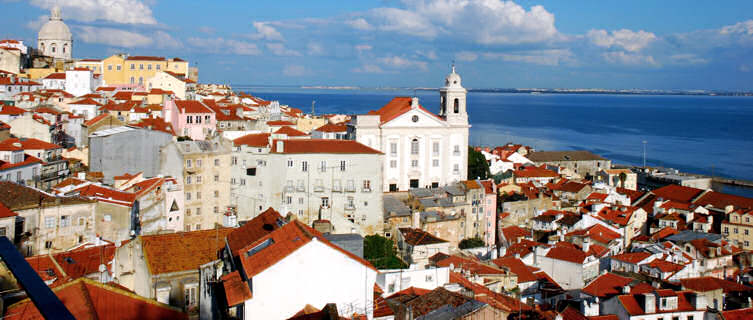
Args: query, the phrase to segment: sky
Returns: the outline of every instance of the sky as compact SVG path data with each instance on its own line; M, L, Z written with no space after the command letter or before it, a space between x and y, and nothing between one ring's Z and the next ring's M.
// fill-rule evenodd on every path
M74 34L74 58L104 58L116 53L181 57L199 68L199 82L262 85L301 85L391 87L439 87L454 62L466 88L561 88L753 90L753 1L641 0L626 1L502 0L357 0L277 1L119 0L0 0L0 38L20 39L35 47L38 29L48 19L50 7L60 5L64 20Z

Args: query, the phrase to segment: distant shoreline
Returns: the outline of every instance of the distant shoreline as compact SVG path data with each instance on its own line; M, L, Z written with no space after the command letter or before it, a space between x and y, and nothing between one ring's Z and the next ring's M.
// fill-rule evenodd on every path
M469 92L484 93L508 93L531 94L591 94L614 95L661 95L684 96L726 96L753 97L753 91L728 91L706 90L658 90L636 89L557 89L535 88L479 88L477 89L468 89ZM259 88L272 89L276 88L285 89L320 90L349 90L354 91L363 90L386 91L436 91L440 88L428 88L422 87L418 88L402 87L370 87L348 86L317 86L253 85L242 84L244 85L231 85L234 89L243 88Z

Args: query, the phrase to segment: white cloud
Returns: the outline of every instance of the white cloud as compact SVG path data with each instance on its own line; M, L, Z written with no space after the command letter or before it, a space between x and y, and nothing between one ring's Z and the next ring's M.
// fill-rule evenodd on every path
M598 30L592 29L587 34L588 39L597 46L606 48L617 47L621 48L630 52L637 52L648 46L649 44L657 39L656 35L654 33L641 30L637 31L637 32L627 29L614 30L610 33L605 30Z
M303 55L299 52L287 48L281 43L267 43L266 45L267 49L271 51L274 55L281 56L301 56Z
M287 76L293 77L302 76L306 74L307 72L306 68L300 65L286 65L283 69L282 73Z
M110 28L103 28L87 26L77 27L76 36L78 40L88 43L96 43L119 47L131 48L136 47L144 47L152 45L154 41L152 38L138 33L122 30Z
M733 25L725 26L718 31L722 34L738 34L742 35L753 36L753 20L745 20L747 21L740 22Z
M350 26L355 29L368 31L369 30L373 30L373 26L372 26L363 18L358 18L351 20L345 21L345 24Z
M371 64L367 64L360 67L351 70L354 72L359 73L386 73L383 69L376 65Z
M507 53L482 53L483 57L487 59L499 59L510 62L519 62L550 66L557 66L566 63L575 63L574 54L568 49L549 49L547 50L535 50L523 52Z
M214 34L216 31L216 29L212 27L206 26L200 26L198 29L199 32L207 34Z
M325 52L324 46L319 43L313 42L309 42L306 49L308 55L323 55Z
M533 6L528 10L511 1L489 0L403 0L404 8L375 8L363 14L358 25L369 26L379 30L432 39L442 35L461 40L490 45L529 43L541 42L558 39L560 35L554 25L554 15L541 6Z
M641 65L652 66L656 67L660 66L654 59L652 56L647 55L643 55L635 53L629 53L622 51L616 51L612 52L606 52L601 55L607 61L614 64L633 65L639 66Z
M169 34L163 31L156 31L153 36L154 42L155 40L155 45L159 48L165 48L169 49L182 48L184 44L179 40L174 38Z
M389 56L377 59L377 61L383 65L388 67L397 69L416 68L424 71L428 69L427 63L423 61L409 59L397 56Z
M417 50L415 54L419 57L425 58L429 60L436 60L439 58L434 50L421 51L423 50Z
M273 23L267 22L253 22L253 25L257 32L248 36L248 38L256 40L282 41L284 41L283 35L272 26Z
M455 58L458 60L468 62L472 62L478 59L478 55L475 53L467 51L462 51L455 54Z
M695 54L689 53L685 53L683 54L676 54L669 57L673 63L680 64L688 64L692 65L705 64L709 62L709 60L701 57Z
M149 6L142 1L136 0L68 0L64 1L50 0L31 0L30 3L35 6L46 9L50 9L57 5L61 8L62 17L84 22L90 22L100 20L125 24L142 24L153 25L157 23Z
M357 45L354 47L358 52L359 54L365 51L369 51L373 49L374 48L370 45L366 44L359 44L361 45Z
M261 54L261 50L255 44L247 42L230 39L225 39L221 37L215 38L198 38L192 37L187 40L190 45L196 48L200 48L204 49L208 52L215 53L227 53L241 55L257 55Z

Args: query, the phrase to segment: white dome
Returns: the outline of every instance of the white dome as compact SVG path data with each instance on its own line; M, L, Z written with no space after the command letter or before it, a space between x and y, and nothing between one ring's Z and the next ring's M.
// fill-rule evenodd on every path
M67 25L63 22L60 16L60 11L57 7L52 9L51 16L49 21L43 25L38 34L38 40L53 40L72 41L72 34L69 29Z
M446 76L445 83L445 87L462 87L461 81L462 81L460 75L455 72L455 68L453 64L452 68L452 72Z

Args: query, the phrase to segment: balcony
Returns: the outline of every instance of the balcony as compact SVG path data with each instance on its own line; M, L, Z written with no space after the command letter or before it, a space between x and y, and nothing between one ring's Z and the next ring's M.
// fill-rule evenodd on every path
M306 188L304 187L306 186L300 185L296 187L296 191L299 192L305 192Z
M370 188L362 188L362 192L365 193L369 193L373 190Z
M338 185L336 187L335 185L332 189L333 192L342 192L342 187Z
M354 204L347 204L347 202L344 206L344 209L348 211L352 211L356 209Z
M356 190L355 186L346 186L345 188L345 192L356 192Z
M315 186L314 188L314 192L324 192L324 188L325 190L324 186Z

